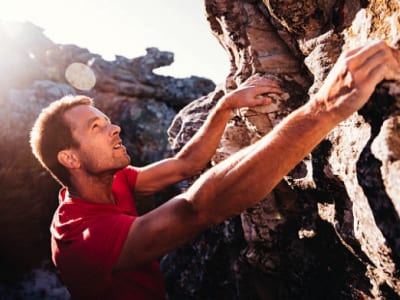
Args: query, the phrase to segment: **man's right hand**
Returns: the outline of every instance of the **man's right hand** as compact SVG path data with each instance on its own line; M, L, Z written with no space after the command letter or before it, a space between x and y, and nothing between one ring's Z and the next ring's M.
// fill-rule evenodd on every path
M267 95L270 93L278 94L282 94L283 92L280 88L277 82L274 81L261 76L257 74L250 77L236 89L228 93L220 100L218 104L220 109L226 109L230 110L245 107L252 107L260 105L266 105L271 103L272 99Z

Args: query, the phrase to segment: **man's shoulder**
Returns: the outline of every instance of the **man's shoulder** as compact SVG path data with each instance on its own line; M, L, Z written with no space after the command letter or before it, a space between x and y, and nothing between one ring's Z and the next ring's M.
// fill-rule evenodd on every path
M139 169L136 167L130 165L116 172L114 178L114 182L118 182L122 180L123 181L133 188L136 184L136 181L139 173Z

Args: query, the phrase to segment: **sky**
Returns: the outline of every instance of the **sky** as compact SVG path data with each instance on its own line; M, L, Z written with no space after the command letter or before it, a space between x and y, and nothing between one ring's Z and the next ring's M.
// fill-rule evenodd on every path
M223 82L229 71L229 63L228 56L211 32L209 25L206 19L203 0L36 0L14 0L0 2L0 20L29 21L44 29L44 34L55 43L66 44L74 44L100 55L107 60L114 60L114 55L121 55L128 58L132 58L144 55L146 47L156 47L162 51L170 51L174 53L174 63L170 66L157 69L155 73L170 75L176 77L187 77L193 75L204 77L211 79L217 84Z

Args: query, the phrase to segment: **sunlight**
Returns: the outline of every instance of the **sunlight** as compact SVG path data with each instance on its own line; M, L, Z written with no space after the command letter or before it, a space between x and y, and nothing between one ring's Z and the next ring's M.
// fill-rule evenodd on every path
M156 72L177 77L196 75L210 78L217 82L224 81L230 67L228 57L211 32L203 10L203 1L172 0L168 1L162 0L137 1L125 0L82 0L14 0L12 1L0 1L0 20L14 20L23 22L28 21L43 29L43 34L56 44L73 44L82 48L86 48L92 53L101 55L105 60L114 60L116 54L129 58L139 57L145 54L145 49L149 47L156 47L162 51L169 51L175 53L175 63Z
M13 40L14 39L18 38L18 37L21 33L23 29L23 24L15 22L9 21L0 21L0 25L5 35L5 38Z
M0 80L0 87L2 90L6 90L11 87L19 86L24 83L24 78L19 76L21 68L25 68L29 70L29 66L31 61L29 49L26 49L26 52L22 51L20 47L16 44L23 31L23 24L20 23L0 21L0 67L1 71ZM23 74L25 76L30 72L27 72Z

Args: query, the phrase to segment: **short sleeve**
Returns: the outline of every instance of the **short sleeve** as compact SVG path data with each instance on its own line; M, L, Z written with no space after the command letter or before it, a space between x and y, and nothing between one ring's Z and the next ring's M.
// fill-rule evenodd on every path
M129 186L132 190L135 188L138 176L140 171L136 168L132 166L129 166L120 171L126 178L127 182Z

